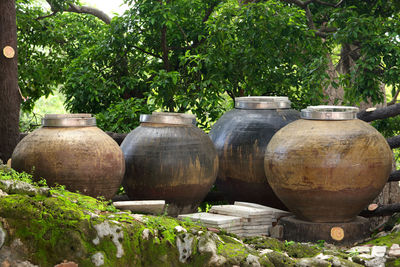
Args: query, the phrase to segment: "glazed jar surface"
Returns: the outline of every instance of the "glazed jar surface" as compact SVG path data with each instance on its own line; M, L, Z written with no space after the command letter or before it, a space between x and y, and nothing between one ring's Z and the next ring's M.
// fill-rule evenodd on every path
M141 115L141 125L129 133L121 145L126 160L126 172L123 184L130 199L137 200L165 200L168 205L168 214L172 216L185 213L196 212L198 206L209 191L215 180L218 169L218 158L214 147L209 137L201 130L194 125L195 117L189 114L169 113L154 113L150 115Z
M269 143L265 153L265 172L269 183L276 194L290 210L300 219L315 222L347 222L355 218L381 191L386 183L392 167L392 152L385 139L376 129L361 120L354 119L337 120L333 119L338 113L329 114L331 119L302 119L289 124L276 133Z
M264 155L266 147L274 134L281 128L300 117L299 112L290 108L290 101L285 97L242 97L236 99L236 108L224 114L213 126L209 134L217 150L219 158L219 170L216 183L217 189L223 192L230 202L239 201L244 201L257 203L277 208L286 209L282 203L276 196L269 185L264 172Z
M117 143L110 137L100 129L95 126L95 119L89 114L72 114L60 115L52 114L46 116L44 120L44 126L34 131L27 136L18 144L13 153L12 158L12 168L18 171L24 171L32 174L36 181L42 178L46 179L48 185L53 186L57 184L61 185L65 185L67 189L73 192L78 191L81 193L94 197L103 196L107 199L112 198L118 190L122 182L125 166L122 152Z

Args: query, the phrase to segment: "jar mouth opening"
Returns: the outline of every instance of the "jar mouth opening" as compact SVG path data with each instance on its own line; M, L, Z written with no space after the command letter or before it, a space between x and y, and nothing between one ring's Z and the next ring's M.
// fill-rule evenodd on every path
M291 102L288 97L282 96L250 96L246 97L236 97L235 100L235 108L240 109L287 109L291 108Z
M73 114L46 114L42 120L42 126L45 127L83 127L96 126L96 118L91 116L93 115L92 114L82 113L77 113Z
M320 105L318 106L309 106L305 109L301 109L301 118L311 120L350 120L357 119L357 115L359 108L351 106L344 106L324 105Z
M154 112L151 114L141 114L140 117L140 122L143 123L169 124L174 125L196 125L196 116L191 114L182 113L164 112Z

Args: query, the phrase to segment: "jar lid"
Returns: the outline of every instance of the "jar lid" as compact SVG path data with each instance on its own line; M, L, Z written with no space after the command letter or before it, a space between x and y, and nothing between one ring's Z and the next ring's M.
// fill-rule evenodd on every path
M140 117L140 122L143 123L150 123L169 124L190 125L196 125L196 116L191 114L180 113L164 112L154 112L151 114L141 114Z
M357 118L357 112L360 110L356 107L348 106L336 106L320 105L318 106L309 106L305 109L301 109L301 118L311 120L351 120Z
M94 116L93 118L91 114L46 114L44 118L42 120L42 126L47 127L81 127L96 126L96 119Z
M246 97L236 97L235 100L235 108L240 109L288 109L291 107L291 103L288 97L278 96L250 96Z

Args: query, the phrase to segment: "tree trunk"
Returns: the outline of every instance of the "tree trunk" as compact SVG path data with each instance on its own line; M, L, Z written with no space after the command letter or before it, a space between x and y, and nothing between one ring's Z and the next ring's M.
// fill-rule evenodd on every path
M19 140L19 120L20 102L21 98L18 91L17 51L16 22L16 17L15 0L1 0L0 3L0 159L5 162L10 158L14 148Z

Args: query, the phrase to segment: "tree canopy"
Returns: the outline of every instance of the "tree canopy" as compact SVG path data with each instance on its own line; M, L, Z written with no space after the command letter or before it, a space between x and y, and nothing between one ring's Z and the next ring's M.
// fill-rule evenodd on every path
M73 112L87 112L96 114L100 125L105 130L128 131L138 124L138 114L159 110L182 112L190 111L197 115L201 127L208 128L223 112L231 107L234 97L252 95L288 95L292 101L295 108L300 108L311 104L334 103L357 105L364 101L376 104L384 101L384 86L390 87L396 97L399 91L400 75L399 15L400 3L394 0L368 0L364 1L346 0L271 0L267 1L213 0L179 0L175 1L157 0L125 0L129 8L124 14L111 19L101 11L81 6L77 1L48 0L51 9L45 9L41 3L35 1L17 0L17 9L19 52L19 84L23 94L31 99L24 103L24 109L31 110L33 102L41 96L50 94L57 87L67 96L67 108Z

